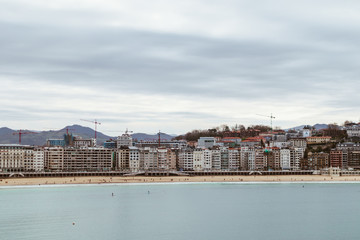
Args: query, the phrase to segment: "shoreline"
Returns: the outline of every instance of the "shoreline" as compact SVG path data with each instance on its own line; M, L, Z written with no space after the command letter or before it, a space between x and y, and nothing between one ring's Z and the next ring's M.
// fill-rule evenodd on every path
M340 176L306 175L272 175L264 176L260 175L246 176L226 175L224 176L218 175L216 176L147 176L119 177L99 176L63 177L50 177L28 178L10 178L0 179L0 187L7 186L34 186L38 185L42 186L47 185L70 185L75 184L79 185L84 184L102 185L111 184L128 184L139 183L143 184L154 183L290 183L323 182L360 182L360 176Z

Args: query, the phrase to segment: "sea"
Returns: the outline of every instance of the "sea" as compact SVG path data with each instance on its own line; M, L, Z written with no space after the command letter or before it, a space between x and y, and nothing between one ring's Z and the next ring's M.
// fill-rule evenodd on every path
M70 239L83 240L195 240L260 239L264 240L295 239L303 240L310 239L318 240L341 239L360 239L360 183L317 183L204 183L134 184L30 186L4 187L0 188L0 240L66 240Z

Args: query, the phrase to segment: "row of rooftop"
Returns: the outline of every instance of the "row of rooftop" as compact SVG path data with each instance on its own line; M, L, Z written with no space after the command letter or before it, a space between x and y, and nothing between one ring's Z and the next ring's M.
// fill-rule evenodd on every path
M324 132L306 128L298 131L275 131L260 133L256 136L243 138L237 137L200 137L197 142L189 142L181 140L134 141L129 133L124 134L113 140L106 141L103 146L97 146L95 139L83 139L66 133L63 139L48 139L46 147L40 147L12 144L0 144L0 171L115 171L113 170L136 172L147 170L212 171L245 170L259 170L263 171L280 170L317 170L332 167L338 167L344 169L360 169L360 144L339 142L329 136L324 136ZM360 136L360 124L348 126L345 130L350 138ZM331 150L326 152L320 151L325 147L332 146ZM319 148L321 150L312 151L312 146Z

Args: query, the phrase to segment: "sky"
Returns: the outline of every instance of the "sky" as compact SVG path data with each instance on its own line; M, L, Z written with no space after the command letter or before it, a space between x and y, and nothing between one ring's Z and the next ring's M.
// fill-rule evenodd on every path
M241 124L247 126L255 124L270 125L269 114L275 115L274 126L289 128L304 124L335 123L341 124L346 120L359 121L360 99L360 27L360 1L304 0L221 0L184 0L180 1L160 0L50 0L1 0L0 19L0 126L15 129L48 130L75 124L94 127L91 123L79 119L96 120L102 123L97 130L110 135L118 135L127 128L135 132L183 134L194 129L206 129L224 124L232 125Z

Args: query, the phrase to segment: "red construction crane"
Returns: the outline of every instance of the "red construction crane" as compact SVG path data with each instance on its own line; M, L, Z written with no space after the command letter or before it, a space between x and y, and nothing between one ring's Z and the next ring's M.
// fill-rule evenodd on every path
M68 134L69 130L72 131L76 131L76 129L71 129L67 127L66 129L66 133L68 136L69 132Z
M80 119L80 120L93 123L95 124L95 141L97 137L97 125L101 125L102 124L95 119L94 121L90 120Z
M19 144L21 144L21 135L26 134L38 134L35 132L23 132L20 128L20 130L17 131L19 132L14 132L13 135L19 135Z

